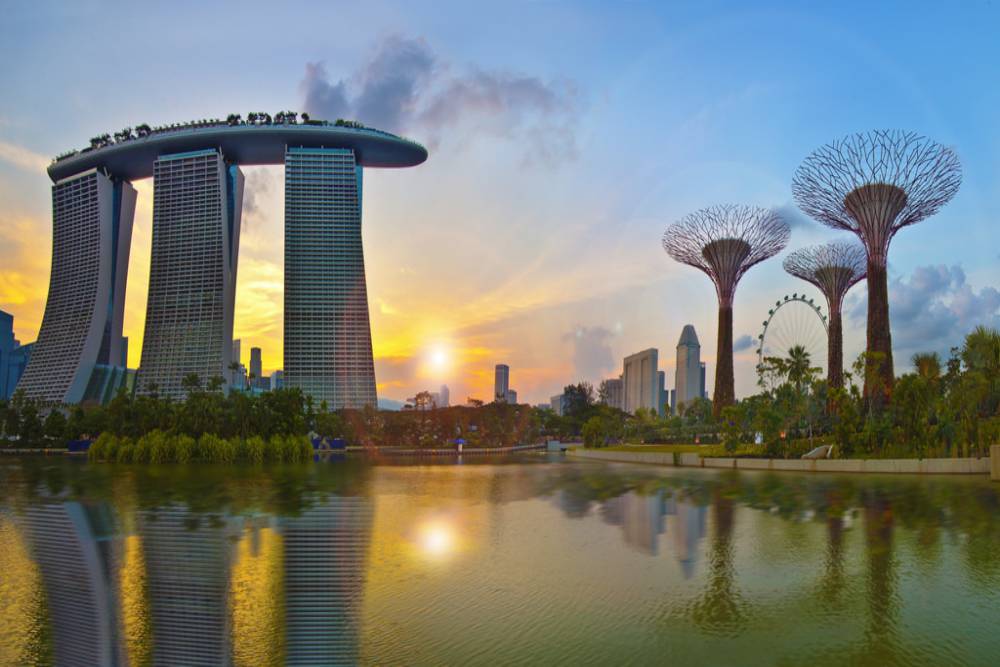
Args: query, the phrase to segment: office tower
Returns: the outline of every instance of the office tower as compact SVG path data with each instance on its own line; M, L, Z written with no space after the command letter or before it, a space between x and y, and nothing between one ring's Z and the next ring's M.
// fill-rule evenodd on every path
M255 378L251 381L251 385L256 388L262 387L262 352L260 347L252 347L250 353L250 358L249 373Z
M0 400L7 400L13 392L13 387L8 387L8 381L10 358L15 347L15 339L13 329L13 315L0 310Z
M550 404L551 408L556 415L560 416L564 416L565 398L564 394L559 394L551 397L550 400Z
M129 183L113 179L96 168L59 180L52 188L53 216L53 254L48 296L39 335L19 386L29 397L46 402L73 403L81 400L95 365L115 363L119 360L126 280L136 192Z
M676 389L671 389L669 392L669 402L670 410L671 414L676 414L677 407L676 400Z
M633 414L641 407L658 411L657 402L659 398L658 377L658 350L651 348L629 356L624 359L623 374L624 411Z
M449 407L450 403L450 391L447 385L441 385L438 393L439 399L439 403L438 407Z
M317 402L326 401L330 409L376 407L377 401L361 231L362 187L362 169L353 150L341 148L304 148L288 147L285 158L285 220L284 373L287 386L300 388Z
M119 365L123 368L128 368L128 359L129 339L127 336L121 338L121 343Z
M512 405L517 404L517 394L516 390L508 389L506 393L504 398L505 402Z
M706 362L700 362L700 369L699 396L707 399L706 380Z
M665 382L665 371L660 370L657 374L658 393L657 398L657 412L660 417L665 416L667 408L668 398Z
M270 377L270 390L275 391L284 388L284 374L282 370L275 370Z
M233 345L232 337L238 246L242 206L243 174L237 165L227 163L219 150L211 149L160 156L154 163L153 235L149 291L139 376L140 390L147 391L155 385L160 395L178 399L187 395L181 383L189 375L196 374L204 386L214 378L228 377Z
M496 364L495 370L494 400L498 402L506 401L509 388L509 374L510 370L508 365L502 364Z
M700 345L693 325L688 324L683 327L676 350L675 388L676 394L676 405L678 409L688 402L703 395L703 367L700 361Z
M623 386L622 377L617 378L606 379L601 382L599 390L599 394L603 397L601 400L607 406L621 410L623 407Z

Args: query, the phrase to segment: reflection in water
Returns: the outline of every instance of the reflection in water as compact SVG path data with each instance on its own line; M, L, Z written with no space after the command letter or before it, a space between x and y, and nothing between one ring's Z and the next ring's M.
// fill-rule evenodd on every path
M714 528L709 565L710 570L707 584L700 598L691 605L689 612L693 622L710 635L732 636L737 634L744 624L747 613L746 604L734 584L735 574L732 539L735 521L734 502L716 489L712 504Z
M593 464L418 466L359 467L351 462L270 469L96 466L11 459L0 462L0 663L78 665L263 665L612 663L661 664L990 664L997 651L996 628L1000 620L1000 488L981 480L894 479L713 473Z
M118 565L121 561L121 541L102 532L104 513L93 508L87 509L79 502L46 502L28 507L23 516L23 524L33 558L41 571L52 637L54 660L59 665L96 665L121 664L123 645L118 635L120 620L116 586L112 584L118 573Z
M170 505L140 514L137 528L143 544L152 633L152 653L154 666L183 664L211 666L229 663L232 653L229 606L231 568L234 558L234 545L241 529L236 519L214 516L201 517L183 506Z
M284 550L286 665L357 665L360 612L364 583L365 564L370 541L372 510L370 499L363 497L340 497L331 495L297 516L280 518Z

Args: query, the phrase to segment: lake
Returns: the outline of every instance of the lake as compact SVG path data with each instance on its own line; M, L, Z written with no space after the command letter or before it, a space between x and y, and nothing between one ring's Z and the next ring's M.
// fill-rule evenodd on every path
M0 457L0 665L215 665L350 664L381 665L802 665L991 665L1000 663L1000 486L985 478L837 476L711 471L568 461L556 455L528 455L516 459L429 463L348 460L266 468L215 466L114 466L59 459Z

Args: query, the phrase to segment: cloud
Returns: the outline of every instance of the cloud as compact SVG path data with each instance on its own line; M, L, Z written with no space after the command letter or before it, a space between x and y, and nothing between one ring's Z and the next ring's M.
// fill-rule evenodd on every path
M524 143L529 161L539 161L552 165L577 156L575 129L580 106L576 86L567 81L546 82L531 75L471 68L454 75L455 67L439 58L424 40L392 35L379 42L369 60L347 78L332 81L323 62L308 63L301 85L305 110L314 117L328 119L349 117L369 125L397 133L412 133L434 146L450 138L461 144L467 134L492 136Z
M749 334L744 334L735 340L733 346L734 352L741 352L749 349L753 347L755 343L755 339Z
M49 158L17 145L6 142L0 141L0 159L9 163L19 168L32 172L44 172L51 162Z
M614 370L616 366L609 341L613 336L611 331L603 327L578 327L575 331L564 335L563 340L573 342L573 363L576 380L598 380Z
M243 208L243 224L245 230L248 217L254 216L260 212L260 196L271 193L272 183L271 175L268 172L260 170L249 171L247 175L244 187Z
M977 291L967 282L965 273L961 266L929 265L916 268L907 280L898 276L891 280L889 286L890 312L894 351L899 358L907 358L915 352L934 351L945 353L953 346L960 345L965 335L977 325L1000 326L1000 291L990 286ZM867 315L867 293L849 296L844 312L855 326L864 327Z
M799 229L814 229L820 225L814 221L803 213L798 207L791 204L787 204L775 208L775 212L787 223L792 230Z

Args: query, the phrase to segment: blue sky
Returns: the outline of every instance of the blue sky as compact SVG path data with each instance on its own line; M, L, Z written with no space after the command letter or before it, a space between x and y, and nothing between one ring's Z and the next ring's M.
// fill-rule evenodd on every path
M542 401L570 381L616 376L623 356L647 347L659 347L672 386L672 351L684 323L696 324L712 379L716 297L706 277L669 259L658 243L666 225L695 209L724 201L783 207L794 225L790 249L838 236L797 213L789 191L793 171L812 149L848 133L886 127L917 131L957 150L965 172L961 192L938 215L898 234L890 252L893 323L901 367L914 350L948 350L973 324L1000 322L998 219L1000 204L997 65L1000 9L989 3L649 3L508 3L490 8L467 3L224 4L213 8L179 1L152 11L136 4L6 3L0 37L0 307L14 313L19 337L33 339L44 307L51 246L49 184L41 169L51 156L123 126L225 116L228 112L309 108L323 117L336 110L428 144L432 157L418 169L366 173L364 231L380 396L399 399L446 381L454 398L489 395L493 363L507 362L521 400ZM240 264L235 334L264 348L265 371L281 366L281 168L251 167ZM786 293L813 289L783 273L779 258L750 271L737 293L735 336L757 335L768 304ZM141 184L129 279L126 334L141 336L149 253L149 183ZM863 285L848 304L847 359L863 347ZM738 352L737 393L753 392L753 355ZM129 361L138 364L138 346L133 342Z

